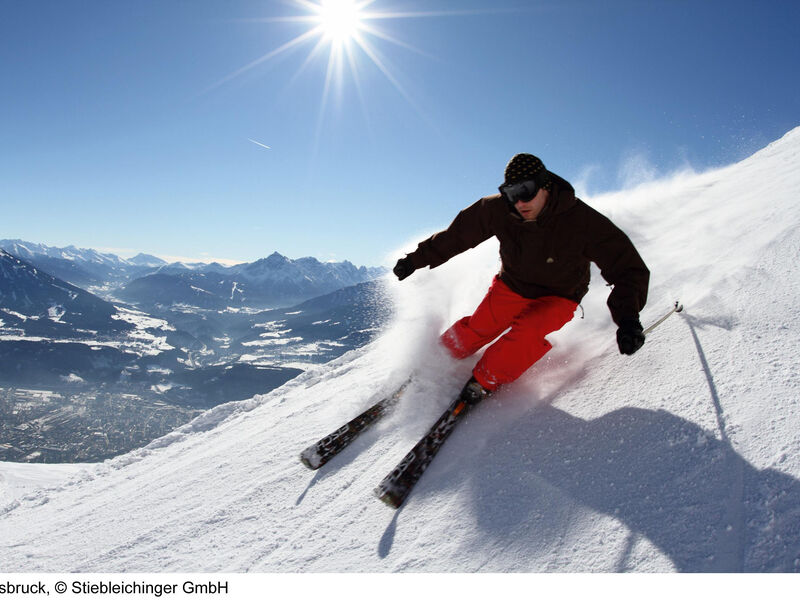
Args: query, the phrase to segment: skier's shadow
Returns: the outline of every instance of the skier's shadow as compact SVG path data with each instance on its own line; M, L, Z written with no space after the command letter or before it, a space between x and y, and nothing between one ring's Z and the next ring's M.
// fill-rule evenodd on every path
M603 538L598 553L612 549L616 554L611 561L618 572L632 568L641 538L658 548L680 572L721 572L754 571L800 572L800 481L775 469L758 469L737 454L728 437L723 409L711 370L696 330L708 325L730 330L734 324L731 319L703 320L685 314L709 388L720 432L709 432L694 423L665 411L626 407L592 420L580 419L549 405L528 413L509 426L490 435L476 452L452 458L448 470L436 465L438 486L459 486L466 474L472 472L474 510L470 510L487 537L496 537L498 545L523 555L548 557L570 534L591 536L592 511L612 517L626 526L629 532L618 546ZM397 513L379 543L380 557L389 555L397 524ZM424 477L415 493L424 494L427 483ZM480 407L474 418L491 406ZM453 437L464 434L465 424Z
M505 544L518 545L532 554L552 552L553 543L573 527L575 514L563 505L577 503L621 521L631 533L615 560L617 570L625 570L639 536L644 537L672 561L680 572L800 571L800 481L773 469L758 470L735 452L728 440L722 440L693 423L662 410L623 408L592 420L579 419L562 410L549 406L534 411L486 443L492 454L481 461L475 474L474 503L479 526Z

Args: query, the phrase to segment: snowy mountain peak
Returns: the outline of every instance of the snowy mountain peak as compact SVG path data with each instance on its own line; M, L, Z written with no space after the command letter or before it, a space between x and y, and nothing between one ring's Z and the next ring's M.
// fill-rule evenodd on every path
M269 267L269 268L273 268L280 267L287 264L291 263L290 259L276 251L271 254L266 258L256 262L255 265L260 263Z
M38 244L34 244L18 239L6 239L4 240L0 240L0 248L15 256L25 259L31 258L37 254L47 255L48 251L47 247Z
M162 266L168 264L164 260L152 255L143 253L140 253L135 256L127 260L132 264L139 266L153 267L157 267Z
M130 260L123 259L114 254L101 252L93 249L79 248L74 245L69 245L65 247L57 247L15 239L2 239L0 243L0 247L12 254L26 260L33 260L43 257L70 261L77 263L93 263L113 267L118 267L127 265L150 266L156 266L160 264L165 264L165 261L151 255L141 254Z

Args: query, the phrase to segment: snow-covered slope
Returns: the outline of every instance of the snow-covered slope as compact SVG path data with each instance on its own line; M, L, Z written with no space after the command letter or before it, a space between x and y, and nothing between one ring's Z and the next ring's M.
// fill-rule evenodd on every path
M659 327L635 357L619 356L604 301L608 291L598 277L583 304L586 313L552 336L555 349L515 384L476 408L456 430L402 509L395 513L371 497L372 489L416 441L468 376L473 361L453 362L436 349L435 337L451 321L473 310L497 267L496 246L491 241L441 267L392 284L401 310L389 330L374 343L303 375L266 396L222 406L142 450L83 470L77 477L19 498L8 491L0 507L0 565L15 571L800 571L800 411L798 405L798 258L800 246L800 128L741 163L704 174L686 173L620 193L587 199L631 234L652 271L652 288L642 322L652 323L680 297L686 308ZM297 461L299 451L402 381L413 368L419 375L396 411L316 474Z

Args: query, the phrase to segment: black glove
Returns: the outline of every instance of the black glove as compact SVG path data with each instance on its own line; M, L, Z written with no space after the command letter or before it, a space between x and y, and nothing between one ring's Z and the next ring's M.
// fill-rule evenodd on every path
M629 355L633 354L642 347L645 341L645 337L642 326L639 319L628 319L620 322L617 332L617 342L621 354Z
M401 281L408 277L416 270L412 263L411 259L409 257L405 257L398 260L393 270L394 273L398 278Z

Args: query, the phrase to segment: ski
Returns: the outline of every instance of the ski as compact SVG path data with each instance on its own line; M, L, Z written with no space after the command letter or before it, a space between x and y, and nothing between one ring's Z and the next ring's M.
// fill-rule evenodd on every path
M400 462L393 471L387 475L375 490L375 495L388 505L396 509L400 507L412 490L414 486L442 446L458 422L468 411L471 406L459 397L453 401L427 433Z
M410 377L394 392L380 400L344 425L303 450L300 455L301 462L310 469L314 470L318 469L343 450L363 431L388 412L399 400L404 391L411 381Z

